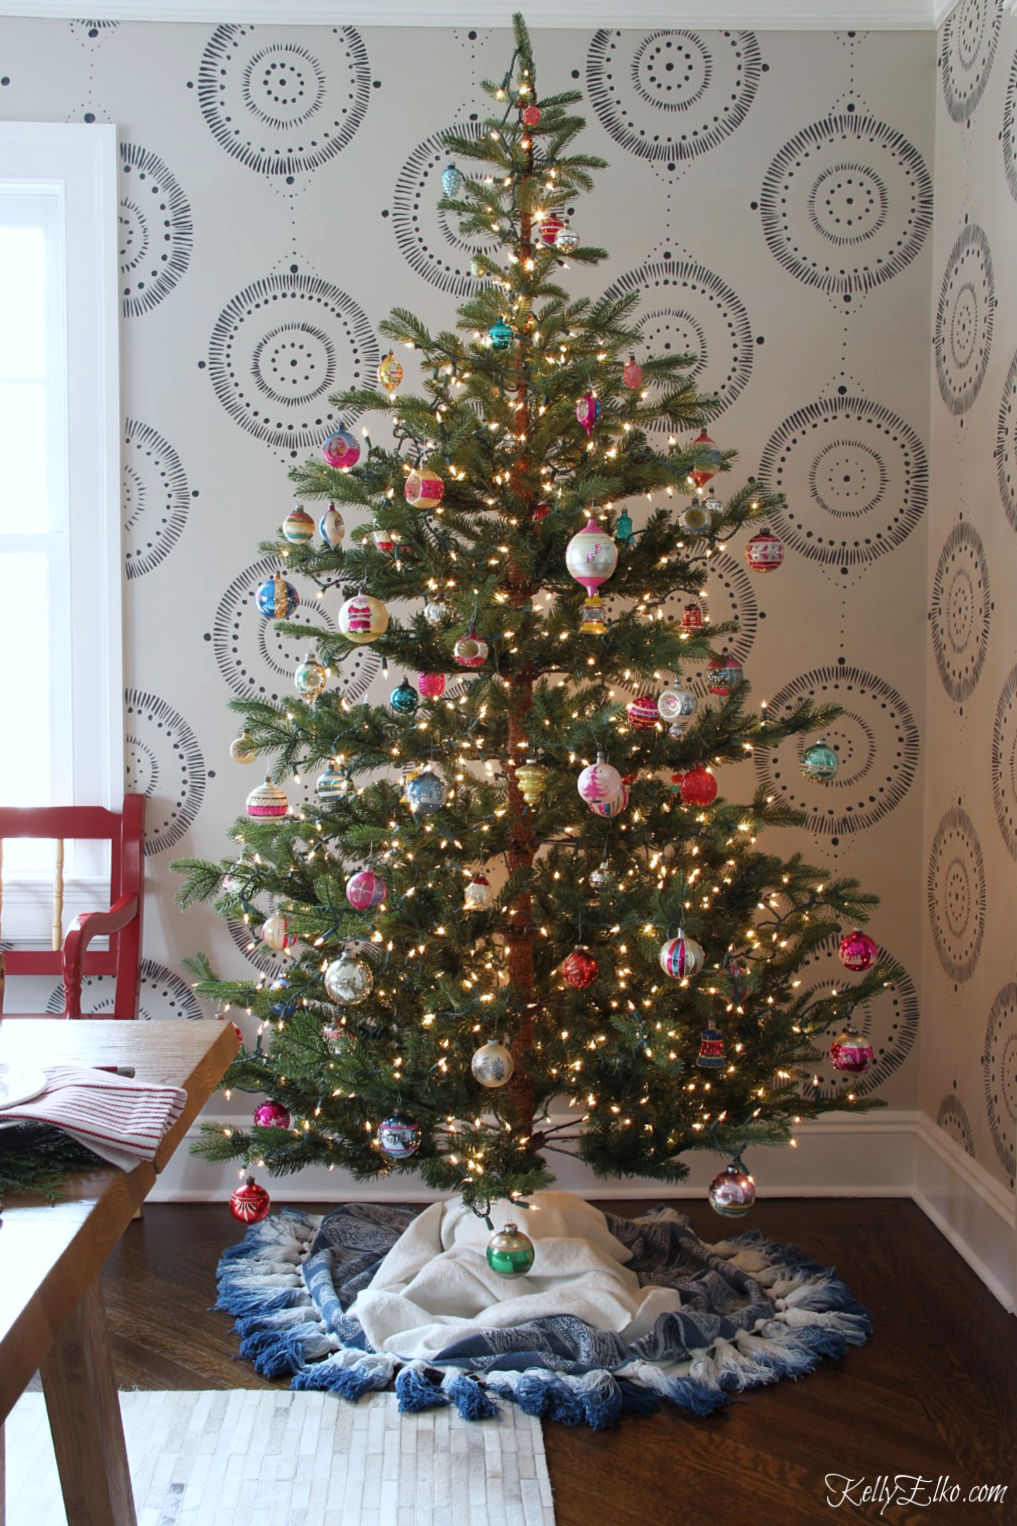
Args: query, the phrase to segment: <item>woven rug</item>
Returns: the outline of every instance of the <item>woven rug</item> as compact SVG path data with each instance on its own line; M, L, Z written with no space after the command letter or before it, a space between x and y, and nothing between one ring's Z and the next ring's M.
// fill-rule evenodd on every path
M492 1526L553 1526L554 1516L539 1423L511 1407L496 1426L469 1426L447 1408L400 1418L394 1394L375 1394L354 1407L327 1394L278 1391L124 1392L121 1403L139 1526L249 1526L256 1520L277 1526L463 1526L470 1521ZM30 1392L21 1398L6 1421L7 1521L14 1526L67 1526L42 1394Z
M393 1386L403 1413L454 1405L464 1418L481 1420L504 1414L506 1400L535 1416L603 1430L628 1413L648 1413L667 1401L700 1416L726 1405L732 1394L811 1372L820 1361L866 1341L872 1322L840 1277L795 1246L781 1246L753 1231L712 1245L699 1240L685 1216L666 1206L635 1219L605 1214L567 1193L534 1194L525 1226L538 1247L530 1275L499 1280L485 1264L485 1227L460 1205L436 1203L429 1207L349 1203L323 1216L288 1211L255 1225L220 1261L218 1308L235 1315L241 1353L266 1377L290 1377L296 1390L328 1390L351 1400Z

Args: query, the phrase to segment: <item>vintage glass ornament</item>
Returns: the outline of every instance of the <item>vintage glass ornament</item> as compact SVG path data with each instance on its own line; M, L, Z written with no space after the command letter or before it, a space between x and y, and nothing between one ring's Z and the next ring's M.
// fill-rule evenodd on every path
M566 984L575 989L585 989L596 979L599 966L585 945L577 945L561 964L560 973Z
M593 802L589 803L589 808L593 813L606 818L612 818L618 815L626 809L629 802L629 788L623 783L621 791L615 799L606 801Z
M845 968L854 972L861 972L867 970L877 958L878 949L874 940L862 930L856 929L844 936L839 945L838 957Z
M549 247L554 247L556 243L558 232L565 224L553 213L551 213L539 223L539 235L542 242Z
M689 474L697 488L702 488L714 477L721 464L721 453L704 427L693 443L702 459L702 463L693 469Z
M313 702L324 690L328 681L328 669L312 654L307 654L294 672L294 683L297 690L302 696Z
M804 749L800 759L801 771L804 777L821 781L828 781L836 775L839 765L838 754L824 741L820 741Z
M698 603L693 601L685 605L681 622L681 629L686 632L696 633L705 627L705 620L702 609Z
M259 1105L255 1110L253 1117L253 1122L256 1127L288 1129L292 1120L289 1111L280 1103L274 1100L267 1100Z
M440 673L419 673L417 681L418 691L421 697L431 699L439 698L444 692L446 685L445 675Z
M266 1217L270 1208L270 1198L268 1192L256 1182L253 1176L248 1176L243 1184L235 1189L230 1198L229 1205L231 1213L239 1222L248 1225L258 1222Z
M674 739L681 739L684 735L688 727L688 722L680 717L672 722L668 728L668 736Z
M249 883L255 867L250 864L241 856L223 878L222 883L222 890L225 895L236 897L242 895Z
M616 520L614 536L617 545L626 546L632 544L634 537L634 531L633 522L627 510L623 509L619 514Z
M344 951L338 958L330 963L324 973L324 986L329 997L338 1005L358 1005L368 998L373 988L374 982L373 972L364 960L354 956L348 951Z
M372 532L372 539L376 549L387 555L391 554L395 548L395 543L391 530L379 528Z
M598 867L591 871L588 878L591 888L598 891L610 887L614 882L614 877L607 859L605 857Z
M400 770L401 802L408 805L409 801L406 792L406 787L411 780L419 776L424 770L424 765L417 763L404 764Z
M576 417L589 437L602 416L603 411L601 402L591 391L582 396L576 404Z
M551 512L550 506L545 502L541 502L536 505L532 512L531 521L535 524L548 516Z
M458 639L453 646L453 658L457 665L462 667L475 668L481 666L486 661L489 651L488 643L472 629L468 634Z
M295 544L305 544L312 539L315 528L314 520L301 505L296 505L284 519L282 527L283 536L289 542Z
M333 468L346 470L356 465L360 458L361 450L355 436L347 429L340 427L323 442L321 452L326 464Z
M397 714L412 715L416 712L419 702L417 693L404 676L398 686L390 692L389 705Z
M678 517L680 525L687 535L696 536L707 534L711 527L712 522L711 515L708 509L699 499L691 501L684 510L680 511Z
M664 691L657 697L657 709L662 719L669 722L690 716L695 712L697 701L695 694L690 690L682 688L672 688Z
M323 800L332 800L342 798L351 790L351 782L348 776L331 765L318 777L315 786L316 795Z
M720 1030L712 1026L703 1030L697 1060L697 1066L710 1069L723 1067L726 1062L725 1048L723 1036Z
M447 790L443 781L431 769L427 769L406 783L406 797L411 810L415 816L429 816L441 809L447 799Z
M711 660L708 664L708 682L709 692L725 698L742 683L744 675L741 663L729 654Z
M276 574L260 584L256 592L256 600L259 611L267 618L282 619L292 613L299 603L299 597L293 585L283 578L281 574Z
M346 888L347 901L356 909L363 911L373 909L385 901L388 894L388 888L385 880L368 868L354 874L347 883Z
M681 932L678 936L663 943L659 953L660 968L669 976L676 979L694 978L703 968L705 961L705 954L701 945L694 939Z
M563 225L556 234L554 247L560 252L566 256L572 253L578 246L580 242L578 233L571 226Z
M732 1162L712 1180L708 1189L708 1200L712 1208L719 1214L726 1217L740 1217L751 1209L756 1199L756 1189L752 1177L736 1164Z
M230 755L233 761L242 764L251 764L258 756L258 748L252 740L249 731L245 728L239 736L230 745Z
M281 913L275 912L266 919L260 930L260 937L265 944L277 952L281 952L297 943L297 935L290 930L290 923Z
M267 775L264 782L253 789L246 798L246 812L248 816L259 818L274 818L286 816L289 808L287 798L284 791L277 787Z
M402 366L391 349L382 359L378 367L378 380L390 398L396 392L403 379L404 373Z
M622 778L618 770L606 762L603 754L598 753L596 762L583 769L577 780L577 789L582 799L589 805L610 801L618 797L623 788Z
M425 603L423 612L426 622L433 627L439 627L448 621L452 613L451 605L439 598L429 600Z
M524 125L528 127L533 127L539 124L541 117L540 109L535 104L528 104L522 110L521 115L521 119Z
M377 1134L379 1148L386 1155L393 1159L406 1159L416 1154L420 1148L422 1133L421 1126L408 1114L400 1110L387 1117L379 1124Z
M486 909L493 903L494 893L488 879L482 874L476 874L466 886L464 892L464 909L468 911L481 911Z
M566 568L573 579L583 587L589 597L595 596L599 587L612 576L617 566L618 556L617 548L611 536L590 516L583 528L571 538L566 548L565 558Z
M486 1257L489 1266L497 1274L509 1277L522 1276L529 1272L533 1265L535 1257L533 1242L512 1223L506 1223L503 1229L492 1236L487 1246Z
M595 595L584 601L580 613L580 634L601 636L607 634L607 627L604 617L604 607L602 599Z
M683 803L694 806L703 807L710 805L716 798L718 791L717 780L711 771L702 764L693 769L680 774L678 788Z
M630 724L635 730L645 730L653 728L660 718L656 696L645 694L637 697L626 705L626 714Z
M355 644L367 644L385 633L389 622L388 612L382 601L369 595L358 593L343 603L338 612L337 628Z
M838 1071L851 1074L860 1074L869 1070L874 1062L874 1053L871 1041L850 1023L844 1032L835 1037L830 1046L830 1057L833 1067Z
M462 175L454 163L449 163L442 171L441 180L443 192L446 197L451 198L456 196L462 184Z
M474 1077L484 1088L495 1089L507 1084L514 1071L514 1060L508 1048L494 1039L489 1039L486 1043L476 1049L471 1060L471 1070Z
M642 387L644 376L643 370L636 360L634 355L630 355L622 371L622 379L625 386L634 390Z
M516 768L515 775L522 797L527 804L534 805L543 793L549 777L549 770L529 759L526 763Z
M410 472L404 485L404 496L407 502L416 507L431 507L440 503L444 495L444 483L438 474L428 468L418 467Z
M340 545L345 535L345 523L341 514L334 505L330 504L323 514L319 522L319 532L322 538L329 547L334 549Z
M270 1010L273 1017L285 1019L293 1015L298 1009L298 1003L294 1000L281 1000L272 1004ZM274 993L285 992L289 990L289 983L283 976L272 982L269 990Z
M761 572L770 572L780 567L784 559L784 545L769 529L764 528L751 537L745 546L745 558L750 570Z
M501 351L510 347L513 337L513 330L503 319L491 326L488 332L488 338L492 349Z

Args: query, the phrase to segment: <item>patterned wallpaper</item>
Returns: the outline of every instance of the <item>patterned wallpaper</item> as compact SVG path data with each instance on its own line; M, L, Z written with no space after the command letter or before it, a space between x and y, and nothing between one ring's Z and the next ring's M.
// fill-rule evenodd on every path
M920 1096L923 1109L1000 1181L1014 1185L1017 1138L1017 964L1013 934L1017 836L1017 628L1005 578L1017 552L1017 305L1007 298L1009 264L1017 253L1017 22L993 0L963 0L939 32L936 137L936 211L932 297L933 359L930 441L933 489L929 514L929 633L926 729L938 745L926 771L926 906Z
M917 1106L926 862L932 910L925 1095L989 1166L1013 1148L1013 1094L983 1097L980 1046L994 1049L986 1076L996 1078L1017 1021L1014 969L986 970L987 880L1008 870L1017 851L1017 677L998 635L985 651L989 601L986 544L1009 541L1017 524L1016 362L1006 372L1017 334L993 331L991 249L1002 250L1000 220L1017 218L1017 155L1001 41L988 0L968 0L944 34L939 108L947 173L933 232L935 36L928 34L550 31L535 34L542 89L581 88L587 100L584 146L610 163L574 217L584 240L610 249L607 265L575 274L579 292L638 290L647 349L692 352L698 384L722 399L712 437L742 453L731 486L755 474L788 496L775 526L789 549L781 572L751 575L735 542L709 576L711 616L742 621L735 649L759 698L778 711L806 694L845 708L829 736L843 762L833 785L803 781L793 745L725 771L724 792L747 797L759 776L806 813L808 825L780 840L883 895L873 932L908 974L868 1012L879 1063L865 1084L902 1108ZM379 357L377 322L396 303L443 324L473 285L468 244L437 210L444 128L471 128L482 105L477 81L504 72L507 34L488 30L295 28L0 20L0 112L9 119L116 122L121 142L127 784L151 794L143 1015L198 1015L179 961L202 946L224 972L244 970L246 935L200 910L177 913L168 863L177 853L224 853L224 832L254 780L229 758L231 695L289 693L300 644L278 638L255 611L252 592L270 564L257 554L292 502L286 470L336 426L328 392L372 375ZM922 633L928 602L930 307L937 272L935 443L942 464L934 507L933 662ZM923 769L930 723L938 729L928 853L923 856ZM360 652L350 682L353 693L387 693L377 654ZM996 806L982 774L994 715ZM976 419L988 431L977 469L966 459ZM813 961L820 979L842 975L831 948ZM820 1049L816 1086L839 1084ZM1000 487L990 460L998 416Z

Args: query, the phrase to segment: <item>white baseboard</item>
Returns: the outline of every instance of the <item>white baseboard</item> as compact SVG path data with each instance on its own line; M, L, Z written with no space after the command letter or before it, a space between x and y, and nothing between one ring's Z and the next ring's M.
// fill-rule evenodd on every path
M917 1115L915 1175L911 1196L1010 1313L1017 1309L1017 1236L1014 1193L998 1182L925 1114Z

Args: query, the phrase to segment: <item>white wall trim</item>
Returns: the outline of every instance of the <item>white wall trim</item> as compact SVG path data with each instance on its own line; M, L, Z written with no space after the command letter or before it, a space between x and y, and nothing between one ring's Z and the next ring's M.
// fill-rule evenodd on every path
M925 1114L919 1114L916 1135L916 1166L913 1198L920 1207L1010 1313L1017 1311L1017 1236L1014 1194L989 1174Z
M106 0L102 12L104 19L202 23L209 26L225 22L257 24L334 26L338 23L360 26L445 27L458 26L508 27L520 0L438 0L424 8L414 0L375 0L344 5L339 12L328 0L303 0L291 6L283 0ZM811 0L686 0L641 0L620 18L626 30L647 27L713 29L732 27L760 30L931 30L938 26L958 0L858 0L824 4ZM524 9L530 29L618 27L618 6L605 0L532 0ZM81 10L69 0L17 0L0 6L0 16L75 19Z

